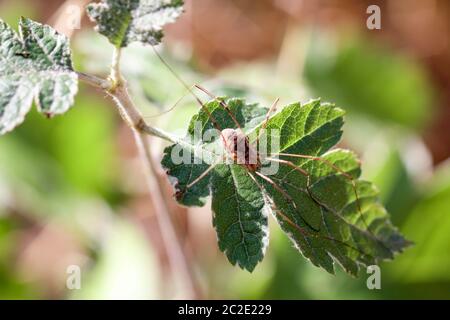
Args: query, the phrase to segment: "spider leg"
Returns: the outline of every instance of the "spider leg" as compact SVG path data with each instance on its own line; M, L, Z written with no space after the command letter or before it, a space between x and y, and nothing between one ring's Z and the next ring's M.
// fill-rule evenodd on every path
M197 85L189 86L177 73L164 59L158 52L154 46L151 46L154 52L157 57L167 68L170 72L187 90L196 100L201 106L202 108L208 115L215 128L221 133L222 129L219 124L218 122L209 111L206 107L204 103L202 101L196 94L193 89L194 87L197 88L201 86Z
M259 172L255 171L254 173L266 181L285 197L294 208L296 211L298 207L295 202L291 196L282 188L275 182L271 179L263 174ZM300 217L307 226L313 230L317 232L321 230L314 227L307 221L302 217L300 215Z
M176 190L175 197L178 199L180 199L184 197L188 190L203 179L214 169L215 165L216 164L212 164L198 177L188 184L183 188L177 191Z
M350 175L326 159L320 157L295 154L278 153L274 155L289 156L313 160L316 161L320 161L328 165L335 170L351 181L353 190L355 195L355 200L357 207L358 212L363 223L368 233L384 247L388 250L390 250L370 229L368 224L365 219L365 217L362 212L360 204L360 199L357 191L355 179ZM310 189L310 175L302 169L300 169L308 174L307 181L307 190L313 200L320 206L325 208L329 210L327 206L314 197ZM298 166L290 161L270 158L268 158L269 160L276 161L287 164L293 168Z
M355 196L357 208L361 216L363 222L366 228L370 231L368 225L365 220L361 208L360 203L360 199L357 190L355 179L349 174L328 160L321 157L297 154L280 153L276 153L272 155L278 156L282 156L296 158L307 159L321 162L333 169L350 181ZM292 165L297 166L289 161ZM271 158L269 160L277 160ZM285 161L287 160L282 160Z
M195 87L196 86L192 85L175 103L174 105L167 109L163 111L158 114L149 116L144 116L144 118L148 118L148 119L152 118L156 118L168 113L172 111L180 104L182 100L186 98L186 96L190 94L191 92Z
M280 100L278 97L274 102L270 108L267 113L264 121L259 131L259 133L256 139L256 145L258 145L260 139L263 134L266 127L270 118L270 115L275 111Z
M238 129L242 130L241 126L234 114L232 113L230 108L226 103L226 102L221 99L218 98L213 94L206 89L201 86L197 84L193 86L206 94L213 99L219 102L219 103L227 112L232 119L232 120L236 125Z
M185 190L189 189L190 188L200 181L210 173L214 168L217 164L218 163L213 163L215 164L210 165L203 173L186 186Z
M307 181L307 186L306 186L308 193L312 199L320 205L321 205L314 197L311 191L310 190L311 175L305 170L302 168L301 168L290 161L274 158L265 158L268 160L277 162L283 164L287 165L292 168L296 171L299 172L306 177Z
M264 175L259 172L255 171L255 174L262 178L262 179L266 181L270 184L285 197L290 201L294 207L294 208L298 208L297 207L291 196L284 190L279 186L271 179L268 177Z
M355 247L343 241L326 236L313 233L303 228L293 221L280 210L272 202L272 210L291 226L304 236L312 237L316 238L325 239L342 245L359 253L359 254L366 255L368 254ZM258 182L251 172L248 172L249 175L256 184L260 189L264 197L267 197L265 193L264 187ZM259 172L254 172L257 174Z

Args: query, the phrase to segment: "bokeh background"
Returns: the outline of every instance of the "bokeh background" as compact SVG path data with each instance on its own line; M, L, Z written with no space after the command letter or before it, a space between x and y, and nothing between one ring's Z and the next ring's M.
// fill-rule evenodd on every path
M271 242L265 259L252 274L231 266L217 247L209 208L180 209L171 199L171 191L162 171L155 186L164 191L165 199L204 298L343 299L450 299L450 78L450 2L446 0L257 0L186 0L186 12L180 20L167 28L165 46L157 49L188 84L201 83L214 93L242 96L267 106L278 96L282 104L317 97L336 103L347 111L343 146L355 149L362 158L364 176L376 183L394 222L415 245L393 261L381 264L382 290L367 290L365 269L359 279L351 278L339 270L334 276L312 266L294 248L271 220ZM18 129L0 138L0 299L180 298L185 296L168 265L152 202L149 197L130 130L122 123L111 101L100 92L82 85L74 107L67 114L48 120L33 110ZM185 95L186 91L148 47L134 46L126 50L123 67L136 101L147 120L174 132L181 132L198 107L188 95L176 109L162 116L154 117ZM79 29L73 30L73 19L88 0L0 0L0 17L16 28L20 15L50 24L71 37L76 69L106 75L112 48L104 38L92 32L92 24L83 16ZM82 284L80 291L66 289L67 269L71 265L81 266ZM381 7L381 30L367 30L367 7L373 3ZM159 159L164 144L156 140L151 142L155 159Z

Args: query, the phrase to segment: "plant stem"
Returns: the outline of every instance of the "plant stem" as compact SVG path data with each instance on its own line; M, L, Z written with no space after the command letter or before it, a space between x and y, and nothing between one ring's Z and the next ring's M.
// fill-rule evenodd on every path
M92 86L99 88L103 90L108 91L111 89L113 84L110 80L104 79L91 75L81 72L76 72L78 76L79 80L80 80Z
M193 274L172 220L171 219L167 206L164 200L164 194L159 185L155 182L154 178L157 174L157 169L150 151L148 140L148 134L159 137L171 142L175 142L174 138L160 130L146 124L140 113L136 108L129 95L125 84L122 80L114 91L109 93L114 99L123 118L132 129L139 152L145 167L147 182L154 205L157 218L166 249L172 271L175 277L178 277L183 280L185 289L191 298L195 298L199 297L199 291Z
M124 80L121 74L120 67L121 56L122 52L121 48L116 47L113 52L112 63L111 65L110 78L113 82L113 86L119 86L124 83Z

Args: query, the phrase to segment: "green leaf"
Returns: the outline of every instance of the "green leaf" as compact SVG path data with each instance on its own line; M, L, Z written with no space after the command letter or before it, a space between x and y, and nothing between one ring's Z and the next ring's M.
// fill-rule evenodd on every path
M186 138L178 143L167 148L162 163L175 186L177 202L187 206L203 206L208 195L212 195L213 223L217 232L220 249L225 252L230 262L251 271L263 257L268 242L267 213L271 212L299 251L315 265L333 273L336 261L348 273L356 276L361 266L375 264L392 257L410 244L391 223L388 215L378 198L378 192L372 183L358 179L361 172L359 161L353 152L341 149L329 150L338 143L341 137L344 111L332 105L315 100L303 105L298 103L287 106L267 120L269 146L275 137L279 138L279 152L287 155L278 155L278 161L274 149L271 157L259 153L261 161L255 172L250 166L226 162L219 163L218 148L232 150L232 147L225 148L221 138L200 139L209 129L237 128L237 123L249 140L259 132L267 110L254 104L246 104L243 100L219 98L228 104L230 113L216 100L210 101L191 121ZM269 175L261 170L268 164L279 163L278 170ZM184 162L175 159L184 151L186 160L196 161ZM203 135L196 137L196 127Z
M92 21L97 23L96 31L107 37L112 44L119 48L128 46L131 42L140 42L144 44L156 45L160 43L163 36L163 26L174 21L180 16L183 11L183 0L104 0L99 3L92 3L88 5L87 10L88 14Z
M78 78L72 67L71 56L68 39L51 28L28 19L22 18L19 25L20 36L9 26L0 19L0 125L0 134L10 131L23 121L25 116L30 109L34 98L40 112L48 116L64 113L71 107L78 89Z

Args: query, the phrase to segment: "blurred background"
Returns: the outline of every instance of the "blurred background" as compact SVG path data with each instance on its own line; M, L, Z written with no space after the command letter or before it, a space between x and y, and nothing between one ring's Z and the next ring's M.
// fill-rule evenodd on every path
M161 189L180 238L204 298L293 299L450 299L450 57L450 2L446 0L257 0L186 0L186 12L180 20L166 29L165 46L157 49L188 84L200 83L214 93L241 96L267 106L277 97L281 98L280 105L320 97L347 110L343 146L355 149L362 158L364 177L375 182L394 222L415 245L393 261L381 264L382 290L367 290L365 269L357 280L340 271L334 276L314 267L298 253L272 219L270 245L265 259L252 274L231 266L218 249L209 207L188 209L178 207L171 199L172 191L162 171L154 187ZM33 110L18 129L0 138L0 299L120 299L183 298L185 294L169 268L152 201L148 194L131 132L122 122L109 98L97 90L81 85L75 106L67 114L48 120ZM106 40L92 31L92 25L83 14L87 0L0 0L0 17L16 28L20 15L50 24L71 38L76 69L106 76L112 48ZM148 47L132 46L125 53L123 67L135 99L146 119L168 130L182 134L190 117L199 107L187 95L176 109L162 116L153 116L170 107L187 92ZM366 27L367 7L375 4L381 8L381 30L370 30ZM81 290L71 290L66 287L69 266L81 267ZM159 160L164 143L154 140L152 146L155 160ZM77 17L82 16L78 29Z

